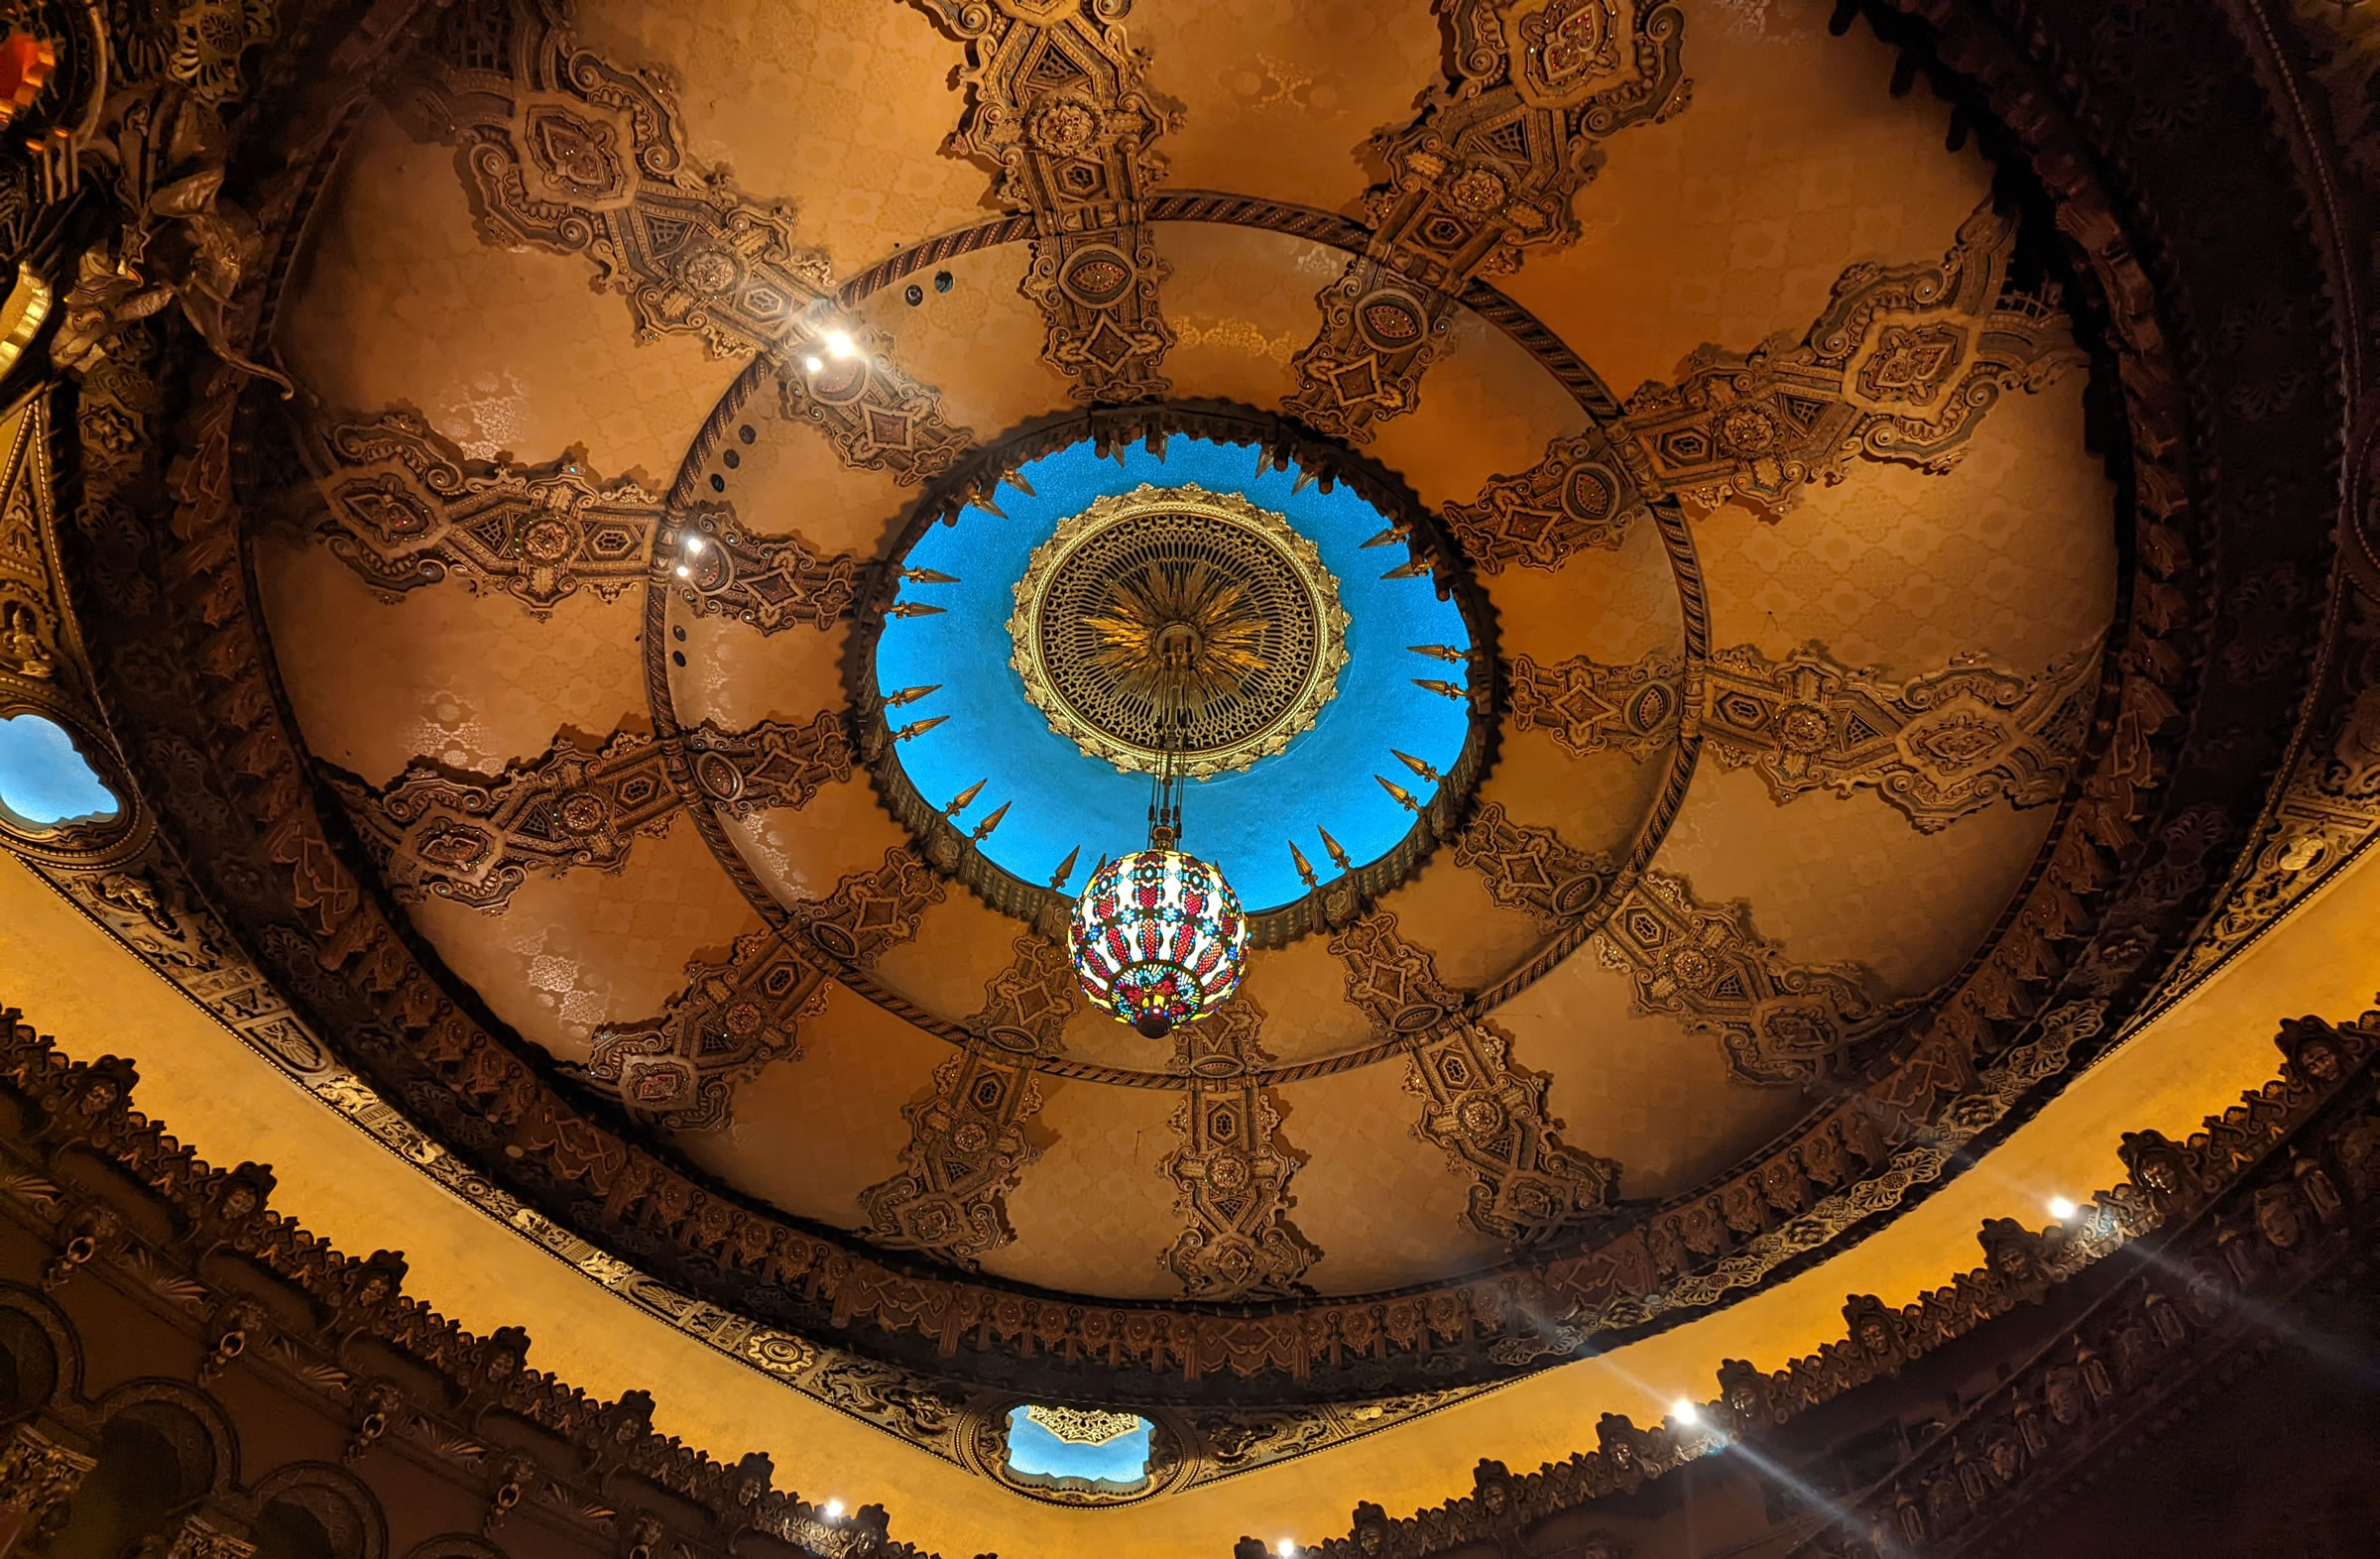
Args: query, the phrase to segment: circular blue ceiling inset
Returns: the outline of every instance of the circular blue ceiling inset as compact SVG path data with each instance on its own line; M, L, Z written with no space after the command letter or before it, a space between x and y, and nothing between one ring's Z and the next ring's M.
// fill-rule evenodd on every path
M1102 454L1087 438L1015 465L940 523L926 525L897 556L898 587L884 607L868 676L881 703L890 763L914 795L894 808L937 823L939 837L1025 889L1075 893L1102 859L1141 847L1147 835L1150 782L1132 754L1145 751L1148 687L1134 681L1137 656L1155 663L1161 635L1183 656L1221 668L1190 746L1220 756L1185 789L1183 846L1220 867L1254 919L1401 852L1451 814L1439 791L1475 780L1482 702L1470 687L1476 638L1457 592L1441 577L1452 554L1414 546L1417 505L1390 514L1342 479L1331 486L1278 450L1176 433Z

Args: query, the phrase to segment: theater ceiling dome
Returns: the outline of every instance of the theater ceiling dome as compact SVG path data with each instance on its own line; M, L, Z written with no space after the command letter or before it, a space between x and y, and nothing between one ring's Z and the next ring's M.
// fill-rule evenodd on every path
M375 1080L499 1185L615 1259L785 1338L940 1380L1109 1406L1376 1399L1488 1384L1707 1311L1897 1216L2088 1059L2099 1030L2046 995L2076 969L2102 998L2155 977L2142 920L2104 949L2131 795L2162 773L2190 687L2174 542L2135 540L2144 414L2108 343L2107 274L2006 137L1957 130L1866 28L1833 36L1822 0L1267 6L1246 0L810 6L471 0L343 128L270 319L297 396L260 436L248 586L315 819L261 851L323 851L389 931L303 952L307 986ZM1084 1000L1067 948L1072 902L1101 862L1143 846L1149 772L1171 741L1183 766L1184 846L1218 867L1248 911L1247 975L1221 1012L1150 1040ZM1162 678L1196 689L1167 736Z

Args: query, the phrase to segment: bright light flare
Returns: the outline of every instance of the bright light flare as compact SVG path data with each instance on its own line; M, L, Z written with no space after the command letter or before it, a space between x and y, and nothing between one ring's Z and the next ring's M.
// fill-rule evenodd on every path
M849 358L856 355L857 349L852 337L844 331L837 330L827 332L824 338L829 353L836 358Z
M2073 1218L2079 1210L2078 1205L2067 1197L2055 1196L2049 1199L2048 1208L2053 1218L2062 1222Z
M1669 1415L1679 1426L1692 1427L1701 1422L1701 1413L1698 1405L1689 1399L1681 1398L1671 1404Z
M821 1509L825 1518L830 1521L839 1520L844 1512L844 1506L841 1500L830 1499Z

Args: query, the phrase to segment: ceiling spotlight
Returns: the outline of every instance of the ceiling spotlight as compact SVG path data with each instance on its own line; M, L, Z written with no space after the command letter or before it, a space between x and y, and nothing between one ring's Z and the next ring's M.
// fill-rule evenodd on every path
M674 571L677 577L684 578L690 577L690 568L686 565L681 563L675 567Z
M1701 1420L1701 1415L1698 1405L1689 1399L1681 1398L1670 1405L1669 1416L1679 1425L1689 1427L1697 1425Z
M813 374L820 372L824 365L822 360L813 354L803 359L803 365L806 371Z
M857 353L852 337L847 333L838 330L828 332L824 337L829 353L838 358L849 358Z
M845 1508L839 1499L829 1499L822 1508L822 1512L825 1518L830 1521L840 1520Z
M1274 1553L1281 1559L1289 1559L1296 1551L1296 1546L1292 1539L1282 1538L1277 1541L1274 1547Z
M2049 1199L2048 1208L2053 1218L2063 1222L2075 1216L2079 1209L2076 1203L2062 1196Z
M685 551L691 555L698 555L703 549L703 541L700 537L690 536L685 540Z

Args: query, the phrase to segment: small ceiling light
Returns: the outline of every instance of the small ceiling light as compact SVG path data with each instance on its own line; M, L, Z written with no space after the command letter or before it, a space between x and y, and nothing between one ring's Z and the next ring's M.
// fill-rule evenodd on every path
M686 565L681 563L675 567L674 571L677 577L683 578L690 577L690 568Z
M824 338L829 352L837 358L848 358L856 355L856 347L850 334L838 330L828 332Z
M823 1513L826 1519L830 1521L840 1520L843 1513L844 1507L840 1499L829 1499L823 1507Z
M698 555L703 549L703 541L700 537L690 536L685 540L685 551L691 555Z
M1274 1549L1275 1554L1281 1559L1289 1559L1296 1551L1296 1546L1292 1539L1282 1538L1276 1542Z
M1671 1405L1670 1417L1681 1426L1690 1427L1697 1425L1702 1419L1698 1405L1688 1399L1680 1398Z
M2075 1216L2079 1209L2076 1203L2062 1196L2049 1199L2048 1208L2053 1218L2063 1222Z
M824 366L823 361L815 355L811 355L804 358L804 367L807 372L815 374L821 371Z

